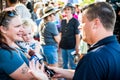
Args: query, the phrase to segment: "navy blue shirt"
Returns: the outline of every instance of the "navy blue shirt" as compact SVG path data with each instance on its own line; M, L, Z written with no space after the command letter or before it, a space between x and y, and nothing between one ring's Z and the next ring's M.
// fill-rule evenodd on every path
M87 54L82 58L78 64L78 65L76 69L75 74L73 78L73 80L120 80L120 46L115 36L110 36L101 40L91 47L90 48L88 51L88 54Z

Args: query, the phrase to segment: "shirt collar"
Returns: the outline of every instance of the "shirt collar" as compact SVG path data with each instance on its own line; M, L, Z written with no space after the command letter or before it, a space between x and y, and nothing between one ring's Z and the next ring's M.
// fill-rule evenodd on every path
M100 46L102 46L108 44L112 42L117 42L116 36L109 36L99 41L93 45L89 47L91 48L88 49L88 52Z

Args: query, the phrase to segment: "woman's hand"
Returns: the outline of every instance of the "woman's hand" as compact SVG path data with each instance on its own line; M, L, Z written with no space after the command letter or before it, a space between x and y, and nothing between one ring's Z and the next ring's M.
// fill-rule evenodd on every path
M38 61L36 62L33 58L33 60L29 62L29 64L30 70L28 72L32 74L37 80L48 80L48 78L46 74L44 72L44 65L43 63L40 70L40 65Z

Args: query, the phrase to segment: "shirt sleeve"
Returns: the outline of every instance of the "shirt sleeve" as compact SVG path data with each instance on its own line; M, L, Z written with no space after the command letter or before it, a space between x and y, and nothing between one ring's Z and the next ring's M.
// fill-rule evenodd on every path
M10 74L12 73L20 67L24 62L24 61L20 55L20 54L17 53L17 51L12 51L4 50L0 50L0 67L2 70L4 72L9 75Z

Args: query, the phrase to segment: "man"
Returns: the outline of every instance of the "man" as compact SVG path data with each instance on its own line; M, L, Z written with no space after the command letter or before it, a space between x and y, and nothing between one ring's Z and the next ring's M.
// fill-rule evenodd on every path
M116 38L113 34L114 27L116 18L115 12L111 5L105 2L96 2L98 3L94 3L87 6L82 9L82 17L81 28L82 36L83 40L87 42L87 43L91 45L91 46L88 51L88 52L80 61L77 66L75 71L73 70L68 70L57 68L51 68L57 73L53 76L56 77L62 77L66 78L70 80L72 79L73 80L120 80L120 59L120 47L119 43L118 43Z
M87 42L87 43L91 45L90 49L88 51L87 55L86 55L82 58L78 64L76 69L74 73L74 71L58 69L59 68L53 70L56 72L55 78L56 77L64 77L69 79L78 80L120 80L120 75L119 77L120 71L120 63L119 65L120 57L120 46L115 36L113 36L113 32L116 18L115 13L115 12L111 6L108 3L104 2L97 2L99 3L94 3L87 6L82 9L82 17L81 28L82 36L83 40Z

